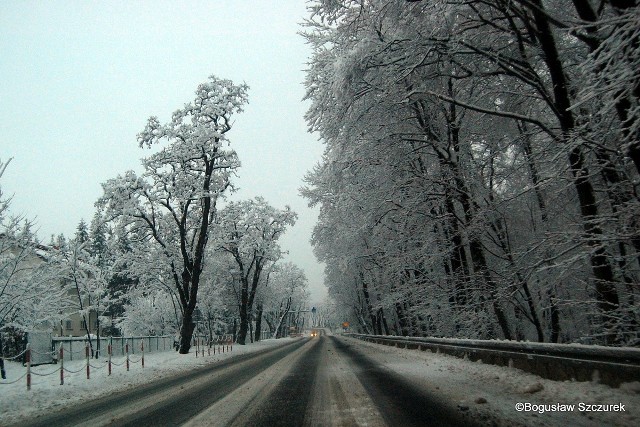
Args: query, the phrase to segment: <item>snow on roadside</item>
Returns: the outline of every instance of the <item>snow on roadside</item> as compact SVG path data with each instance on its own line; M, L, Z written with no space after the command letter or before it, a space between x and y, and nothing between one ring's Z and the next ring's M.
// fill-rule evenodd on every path
M365 342L354 338L342 338L355 346L370 358L402 376L408 378L421 388L428 390L455 409L467 413L470 419L490 425L507 426L603 426L607 425L626 426L640 426L640 383L627 383L617 388L591 382L553 381L516 369L473 362L447 355L399 348ZM623 404L625 412L586 412L579 409L578 404ZM537 411L516 411L517 403L536 405L548 405L536 407ZM551 411L554 404L577 405L572 411Z
M138 361L130 364L130 371L126 371L124 357L113 357L112 376L107 375L106 359L91 359L91 365L97 368L90 368L90 379L86 378L86 360L64 361L64 368L75 373L65 372L64 385L60 385L59 365L43 365L32 367L32 386L29 392L26 387L25 368L21 363L5 361L7 380L0 380L0 425L15 423L23 418L29 418L76 404L83 401L95 399L110 394L128 389L201 366L217 362L237 355L255 352L266 348L284 345L292 340L288 338L278 339L270 339L242 346L234 344L232 352L219 353L208 355L206 351L203 358L201 353L196 357L193 351L186 355L181 355L172 350L158 353L146 353L144 370L141 366L139 354L130 356L131 361Z

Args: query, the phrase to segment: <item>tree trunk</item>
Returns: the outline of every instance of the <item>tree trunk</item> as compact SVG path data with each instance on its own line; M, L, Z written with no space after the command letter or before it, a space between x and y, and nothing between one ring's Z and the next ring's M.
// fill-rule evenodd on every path
M100 352L101 348L100 335L100 324L98 312L96 314L96 337L97 335L96 342L96 349L95 358L98 359L99 357Z
M549 299L550 325L551 333L550 338L550 342L558 344L561 330L560 327L560 316L559 309L557 304L555 290L550 287L547 292Z
M249 312L249 305L248 282L246 277L241 277L241 290L239 310L240 324L238 333L237 338L237 343L240 345L245 345L246 341L246 337L248 332Z
M254 341L254 337L253 320L253 315L252 313L250 314L248 323L249 327L248 335L251 343L255 342Z
M240 306L240 324L238 333L237 338L237 344L242 345L246 345L246 338L248 331L248 314L246 306Z
M378 318L381 319L382 325L383 327L384 335L389 335L390 333L388 325L385 314L384 313L383 308L380 308L379 311Z
M260 302L257 307L255 331L255 335L254 340L256 342L260 341L261 337L261 328L263 313L263 306Z
M269 336L272 337L276 337L276 331L273 323L270 321L269 316L264 316L264 319L269 329Z
M192 315L193 311L191 310L185 309L180 330L180 343L179 354L188 354L191 346L191 341L195 326L193 322Z
M401 303L396 301L395 306L398 323L400 329L399 333L403 336L409 336L409 330L407 318L407 315Z
M250 287L249 280L251 268L245 272L243 264L238 261L241 273L243 273L241 280L240 322L240 329L238 333L238 338L237 343L245 346L247 334L249 331L250 314L252 310L253 303L262 270L262 265L261 261L256 260L253 269ZM240 258L239 255L235 255L237 261ZM250 336L250 340L254 337Z
M360 277L363 295L365 300L365 304L368 316L369 317L375 334L376 324L375 313L374 313L370 299L370 295L369 293L368 286L364 278L364 275L361 270Z
M237 342L237 318L234 317L233 321L232 332L232 336L233 342Z

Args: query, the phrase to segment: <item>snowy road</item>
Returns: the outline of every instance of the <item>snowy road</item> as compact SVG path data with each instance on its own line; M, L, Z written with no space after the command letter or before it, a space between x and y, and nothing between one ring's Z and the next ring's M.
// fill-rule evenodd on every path
M315 425L368 426L459 425L463 420L456 413L448 412L428 394L374 363L352 348L350 341L330 336L298 340L283 346L232 358L220 363L196 370L187 375L160 380L135 389L90 402L40 418L26 424L35 426L106 425L129 426L157 426L172 425L205 426L231 425L238 426Z
M630 383L617 389L594 383L562 382L547 380L518 370L462 360L449 356L377 345L341 336L322 335L314 338L274 340L241 348L235 354L177 373L104 396L66 403L64 409L40 411L39 418L23 418L14 425L29 426L113 425L118 426L303 426L425 426L470 425L477 424L502 426L639 426L640 384ZM553 412L519 411L515 409L520 401L538 404L567 403L620 403L625 405L625 412L593 413L581 411ZM31 392L23 395L23 405L30 405L38 390L47 391L41 382ZM191 363L199 359L188 357Z
M379 426L390 426L461 425L462 420L457 413L448 412L426 393L407 383L401 378L382 368L352 349L349 343L333 336L321 336L311 339L225 398L191 420L189 426L215 425L300 426L304 425L327 426L354 426L358 425ZM463 423L469 426L469 419Z

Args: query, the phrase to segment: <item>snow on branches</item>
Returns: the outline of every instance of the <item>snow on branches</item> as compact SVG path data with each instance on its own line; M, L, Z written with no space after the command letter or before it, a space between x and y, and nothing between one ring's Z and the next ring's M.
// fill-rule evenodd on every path
M162 144L162 149L141 161L144 171L139 177L132 170L103 184L104 194L97 203L106 219L119 223L132 237L134 241L156 256L149 258L150 263L163 262L178 297L182 316L180 352L188 353L193 327L192 321L210 228L216 215L218 200L231 185L232 174L240 165L235 151L227 147L226 133L231 130L233 114L241 112L247 101L247 84L235 85L230 81L213 77L197 87L195 100L174 112L169 123L161 124L156 117L151 117L138 137L140 147Z
M293 226L298 215L287 206L284 210L279 210L271 206L260 196L252 200L237 202L232 202L221 211L216 236L216 247L232 256L235 262L236 274L235 279L239 285L239 293L240 327L237 342L244 345L249 326L250 315L262 273L269 264L273 264L281 258L282 253L277 241L289 226Z
M317 132L326 147L321 164L308 174L302 194L321 209L313 240L316 255L326 262L330 292L345 310L343 316L361 329L410 335L436 334L469 337L593 342L616 345L638 344L638 289L632 285L640 281L640 205L637 190L640 169L638 55L638 6L633 2L603 2L483 1L316 1L312 3L305 37L313 49L305 84L311 104L305 117L311 132Z

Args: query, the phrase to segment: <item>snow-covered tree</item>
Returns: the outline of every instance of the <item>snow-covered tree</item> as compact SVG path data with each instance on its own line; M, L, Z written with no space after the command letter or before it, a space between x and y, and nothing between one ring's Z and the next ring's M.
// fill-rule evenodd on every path
M262 315L270 330L270 335L274 338L282 337L282 328L287 317L293 311L298 311L303 307L307 305L309 296L308 289L308 282L303 270L291 262L283 262L275 265L270 277L268 284L262 289L261 307Z
M50 328L58 324L67 305L66 290L62 281L56 270L49 265L51 254L50 248L38 244L36 236L31 231L32 223L20 216L15 216L9 213L11 198L4 195L0 185L0 331L10 328L25 332ZM0 180L11 160L4 162L0 160Z
M108 263L109 253L109 249L107 239L107 229L99 213L97 211L92 220L89 228L88 237L89 242L90 242L88 250L91 256L97 257L97 261L100 265Z
M81 219L80 223L78 225L76 230L75 239L76 243L82 244L88 241L89 239L89 232L88 227L84 219Z
M330 291L349 318L363 330L418 335L431 334L553 341L580 340L613 344L637 342L638 303L636 283L640 277L639 201L633 183L638 180L637 157L637 66L637 5L584 2L547 3L540 1L318 1L313 3L306 37L314 51L307 77L307 96L312 102L306 117L311 130L316 132L327 146L321 164L308 174L304 195L321 210L313 239L316 253L326 264Z
M237 301L233 292L233 279L231 272L234 268L234 262L228 254L211 251L207 259L207 265L203 274L201 289L199 294L197 307L202 318L199 325L200 333L206 334L210 343L215 335L220 335L230 333L237 310Z
M149 118L147 125L137 138L141 148L165 143L162 148L142 161L144 172L139 176L131 170L103 184L104 194L98 203L106 218L119 223L135 240L132 245L144 246L154 257L150 262L163 265L166 275L163 280L170 282L178 297L182 317L180 332L180 353L188 353L194 328L193 319L210 230L217 213L217 201L231 185L231 176L239 164L235 151L228 148L227 132L231 131L233 114L241 112L247 101L247 85L234 85L230 80L213 77L197 87L195 100L174 112L169 123L161 124L157 117Z
M237 340L239 344L244 345L249 328L254 301L263 272L267 267L280 259L282 255L281 250L277 242L288 227L294 224L298 215L287 206L283 211L270 206L261 196L251 200L230 203L221 211L217 225L216 247L230 255L235 262L234 283L237 287L240 324Z
M118 321L118 326L126 336L151 336L174 335L179 331L180 323L178 308L178 304L173 293L163 291L153 288L136 287L129 292L128 297L128 301L124 306L124 314Z
M68 243L66 238L63 233L60 233L56 238L54 246L57 250L64 251L68 250Z
M65 310L65 315L75 311L82 317L84 328L93 354L97 358L100 353L100 340L101 328L109 325L107 316L113 305L119 302L121 295L114 295L110 290L109 284L114 275L113 266L101 262L100 256L90 254L90 240L82 242L73 238L68 244L69 251L52 251L48 268L56 272L72 295L72 302L71 307ZM98 340L95 348L92 338L92 332L95 328Z

